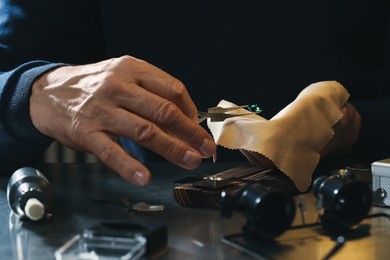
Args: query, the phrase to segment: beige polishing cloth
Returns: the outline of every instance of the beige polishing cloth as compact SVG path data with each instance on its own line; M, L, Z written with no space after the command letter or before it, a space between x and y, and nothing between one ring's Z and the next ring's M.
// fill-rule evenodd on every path
M311 184L312 174L319 161L321 148L331 139L334 134L332 127L340 120L343 114L340 109L349 98L349 93L342 85L334 81L326 81L312 84L305 88L296 99L277 114L272 119L267 120L256 114L245 115L229 118L221 122L212 122L208 119L208 126L217 144L230 149L242 149L260 153L269 159L283 172L292 179L299 191L305 192ZM224 108L235 106L235 104L223 100L217 105ZM247 112L247 110L242 109L229 112L235 114Z

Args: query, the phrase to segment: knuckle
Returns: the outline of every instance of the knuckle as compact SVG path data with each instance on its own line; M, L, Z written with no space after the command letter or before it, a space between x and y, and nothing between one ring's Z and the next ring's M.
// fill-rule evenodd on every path
M101 78L99 80L104 83L111 83L115 82L115 77L116 79L115 72L113 71L107 70L103 72L101 72Z
M128 55L123 55L125 56L122 56L118 58L116 58L116 64L120 66L120 65L124 64L128 65L129 64L133 64L133 59L132 57Z
M118 91L119 92L120 92L122 88L119 80L114 71L105 71L102 75L102 76L100 80L100 89L104 94L105 96L109 96L116 95Z
M164 146L160 148L161 150L161 155L168 160L174 163L181 163L182 158L184 157L185 153L188 150L179 142L169 142L165 144L164 145Z
M118 160L119 155L118 154L113 147L109 146L105 146L100 152L97 156L106 164L109 165L114 165Z
M178 109L175 104L174 104L170 102L164 102L163 104L159 105L159 107L158 108L154 110L154 120L159 123L162 124L166 124L171 122L171 121L176 119L179 112Z
M119 74L115 71L107 71L103 73L101 74L103 74L99 80L99 82L95 83L99 86L99 90L97 90L96 96L103 100L111 102L112 101L114 97L120 97L125 95L127 96L132 95L133 91L132 91L135 86L135 85L130 82L125 83Z
M120 67L125 66L126 70L135 70L140 68L145 62L142 60L141 60L129 55L125 55L118 58L116 58L116 66Z
M164 150L168 156L168 157L173 158L182 158L182 156L179 156L182 151L180 145L175 142L169 142L164 149Z
M113 63L117 65L123 64L126 63L131 63L132 61L133 60L131 56L127 55L124 55L117 58L114 58Z
M149 143L155 138L157 131L156 126L153 124L149 122L145 123L141 123L136 125L133 130L133 139L137 142L141 144L145 144Z
M168 93L170 100L177 101L179 101L183 99L187 93L187 92L186 88L182 82L176 79L172 79L168 84L169 93Z

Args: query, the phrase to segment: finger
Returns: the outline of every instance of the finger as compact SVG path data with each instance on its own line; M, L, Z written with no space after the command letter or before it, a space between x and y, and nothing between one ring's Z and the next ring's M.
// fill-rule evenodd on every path
M120 121L114 119L102 125L109 125L109 129L106 130L115 135L125 137L159 154L168 160L186 169L192 169L198 166L201 162L203 156L201 152L199 152L181 140L170 135L151 122L119 108L115 113L115 117L119 117ZM213 147L215 143L207 144L212 141L206 141L206 145ZM205 144L200 144L200 150L204 149Z
M134 83L157 95L162 97L176 104L183 112L187 116L196 121L197 119L197 109L183 83L162 70L145 61L129 56L124 56L114 60L114 64L121 73L122 77L124 78L124 82Z
M121 98L119 105L123 108L136 114L140 117L152 122L164 131L187 143L192 147L200 152L202 156L207 158L214 154L216 147L212 138L207 131L196 122L193 121L183 114L183 113L176 105L171 102L145 90L145 89L132 85L131 87L121 87L126 89L122 91L128 91L132 93L119 95ZM125 122L125 117L128 121L135 119L124 115L117 119ZM127 129L132 126L123 126ZM111 116L118 117L115 114ZM146 103L149 106L145 106ZM106 125L110 125L108 122Z
M182 82L174 78L169 79L162 77L151 77L146 79L142 79L139 84L148 90L170 101L182 110L185 115L191 119L196 122L198 121L197 113L197 109L189 94L187 90ZM163 86L161 87L155 87L157 86Z
M149 183L151 175L148 169L141 163L130 156L114 141L106 134L101 132L95 132L97 133L91 134L86 146L89 151L97 156L104 164L117 173L123 178L127 181L136 185L143 186Z

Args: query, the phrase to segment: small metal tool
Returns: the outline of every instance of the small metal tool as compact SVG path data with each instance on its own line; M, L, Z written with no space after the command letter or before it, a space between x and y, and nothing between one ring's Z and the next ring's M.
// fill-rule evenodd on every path
M122 200L125 205L126 206L128 211L132 210L148 212L153 211L162 211L164 210L164 206L162 205L150 205L145 202L142 201L134 204L129 203L131 202L126 198L123 198Z
M260 107L256 104L251 104L253 105L243 105L226 108L218 107L213 107L208 109L207 112L199 111L198 112L198 122L200 123L207 119L208 117L213 122L223 121L228 118L239 116L254 114L258 114L262 111ZM226 113L228 112L240 109L243 109L241 108L247 109L248 113L232 114Z
M140 211L162 211L164 210L164 206L162 205L150 205L144 202L140 202L135 204L134 204L132 208L135 210Z
M165 209L164 205L150 205L147 203L142 201L137 203L132 203L128 198L124 198L118 199L120 198L116 198L114 199L91 199L91 201L108 206L117 208L121 210L130 211L138 211L147 212L162 211Z

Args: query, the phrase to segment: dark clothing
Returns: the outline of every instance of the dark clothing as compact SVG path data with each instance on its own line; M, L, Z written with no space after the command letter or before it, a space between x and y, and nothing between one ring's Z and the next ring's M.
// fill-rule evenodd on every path
M237 104L257 103L263 108L262 117L270 118L295 99L299 92L310 83L327 80L337 80L347 88L351 95L350 99L362 116L362 132L349 162L367 162L390 157L390 6L389 0L331 0L327 1L311 0L291 1L281 0L265 1L187 0L91 1L60 0L12 1L0 0L0 67L4 73L1 77L0 169L24 165L29 162L28 155L34 152L37 156L43 153L48 143L48 138L37 133L29 139L27 133L36 131L32 125L28 115L28 88L34 78L44 71L41 62L26 64L15 70L20 64L35 60L44 60L50 63L84 64L127 54L143 59L161 68L182 81L188 89L197 107L202 110L215 106L222 98ZM219 147L217 160L242 160L243 156L237 151L224 151ZM14 120L4 119L4 111L11 111L18 122L25 122L21 128ZM21 104L14 106L8 99L21 97ZM25 153L9 152L24 149ZM18 136L18 132L26 133L24 137ZM24 107L20 112L17 107Z

